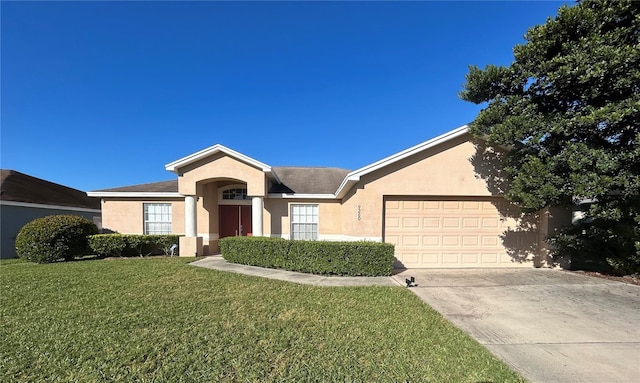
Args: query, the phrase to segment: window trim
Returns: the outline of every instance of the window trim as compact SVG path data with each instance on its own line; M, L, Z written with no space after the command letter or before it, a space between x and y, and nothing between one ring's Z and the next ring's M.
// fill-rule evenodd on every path
M316 203L289 203L289 215L290 219L289 225L290 231L289 238L293 240L293 239L297 239L293 236L295 235L294 230L294 224L303 224L299 222L294 222L294 217L293 210L294 206L311 206L316 208L317 222L313 224L316 225L315 230L315 238L307 239L303 240L319 240L320 234L320 207L319 209L320 204Z
M159 235L173 234L173 204L170 202L143 202L143 207L142 211L143 217L142 216L143 226L143 234L148 235L161 234ZM153 205L164 205L169 207L169 221L148 221L147 219L148 211L148 207ZM149 233L148 223L169 224L169 230L166 234L164 231L161 233L156 232L152 233Z
M244 199L223 199L224 192L229 190L236 189L244 189L248 190L247 184L232 184L226 185L218 188L218 205L251 205L251 196L250 198L247 191L246 197L248 198Z

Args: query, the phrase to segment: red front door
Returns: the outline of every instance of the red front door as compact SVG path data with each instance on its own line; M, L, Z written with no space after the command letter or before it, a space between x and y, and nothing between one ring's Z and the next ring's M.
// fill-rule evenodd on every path
M251 205L219 205L219 217L220 221L219 225L220 231L220 238L231 236L246 236L252 234L251 211Z

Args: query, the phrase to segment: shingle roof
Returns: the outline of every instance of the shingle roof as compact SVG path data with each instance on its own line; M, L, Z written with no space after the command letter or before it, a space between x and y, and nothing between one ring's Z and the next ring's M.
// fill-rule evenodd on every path
M165 181L150 183L120 187L105 189L97 190L94 192L174 192L178 193L178 179L174 180Z
M322 194L333 194L349 172L348 170L338 168L320 167L272 167L272 169L283 184L273 184L268 193ZM178 180L166 181L142 184L98 190L92 192L138 192L142 193L157 192L178 192Z
M85 192L38 178L13 170L8 170L2 169L0 172L0 200L9 201L75 207L93 209L100 209L100 198L88 197Z
M348 170L338 168L322 167L272 167L273 172L276 174L282 183L281 185L274 184L269 192L274 193L318 194L333 194L349 172Z

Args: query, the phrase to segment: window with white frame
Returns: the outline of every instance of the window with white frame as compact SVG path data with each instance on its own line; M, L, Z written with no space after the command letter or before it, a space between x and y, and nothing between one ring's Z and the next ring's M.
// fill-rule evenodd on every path
M222 195L222 199L225 200L246 200L248 199L247 194L247 189L245 188L232 188L224 190L223 189Z
M170 203L144 203L144 234L171 234L172 230L172 207Z
M291 239L318 240L318 205L306 204L291 204Z

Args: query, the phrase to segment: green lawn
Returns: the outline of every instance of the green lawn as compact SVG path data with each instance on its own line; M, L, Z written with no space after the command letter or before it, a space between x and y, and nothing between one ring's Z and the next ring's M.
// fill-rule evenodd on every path
M83 261L42 265L11 261L0 261L0 382L134 382L310 382L512 382L523 380L483 348L402 287L315 287L227 273L186 265L190 260L175 258L151 258Z

